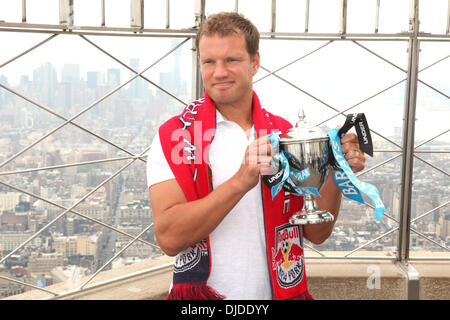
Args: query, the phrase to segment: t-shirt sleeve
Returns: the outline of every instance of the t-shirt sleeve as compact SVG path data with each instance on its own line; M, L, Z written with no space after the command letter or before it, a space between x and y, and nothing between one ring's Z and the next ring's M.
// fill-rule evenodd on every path
M147 183L148 187L160 182L172 179L176 179L164 155L160 141L159 132L157 132L154 137L152 142L151 147L148 153L146 170L147 172Z

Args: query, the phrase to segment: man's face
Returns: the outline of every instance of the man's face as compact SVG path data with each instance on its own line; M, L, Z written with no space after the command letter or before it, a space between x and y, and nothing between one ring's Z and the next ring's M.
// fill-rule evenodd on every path
M245 39L243 35L239 34L233 34L223 37L217 35L209 36L202 36L199 43L199 58L204 87L214 102L219 105L238 103L244 97L252 94L252 79L258 70L260 60L258 51L252 59L247 51Z

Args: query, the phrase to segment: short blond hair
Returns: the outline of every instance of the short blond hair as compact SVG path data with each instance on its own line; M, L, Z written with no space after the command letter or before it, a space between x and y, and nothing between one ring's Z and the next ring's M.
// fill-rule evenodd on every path
M249 54L252 57L259 51L259 40L260 36L259 32L253 23L241 14L234 12L222 12L211 15L203 21L197 33L196 42L197 53L199 54L199 43L202 36L212 36L217 34L223 37L233 34L241 34L244 36L246 43L246 47Z

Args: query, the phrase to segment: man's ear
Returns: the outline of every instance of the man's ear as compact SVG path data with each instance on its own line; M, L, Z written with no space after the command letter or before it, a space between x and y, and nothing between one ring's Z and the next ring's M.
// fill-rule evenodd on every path
M252 59L253 61L253 76L258 72L260 65L260 54L258 50L253 57Z

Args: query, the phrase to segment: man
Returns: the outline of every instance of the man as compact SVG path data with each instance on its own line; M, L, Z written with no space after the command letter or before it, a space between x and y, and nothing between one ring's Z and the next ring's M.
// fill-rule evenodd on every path
M273 152L268 136L270 132L280 130L284 134L291 126L287 121L262 109L251 82L260 65L259 33L252 23L237 13L218 13L207 18L198 31L197 40L198 56L206 95L187 106L182 113L163 124L155 137L149 154L147 171L155 234L161 248L168 256L176 256L173 282L168 299L312 299L307 290L303 253L303 236L315 244L322 243L331 233L335 222L301 227L289 225L288 218L302 206L302 198L281 191L272 201L269 190L261 181L261 175L269 171ZM317 201L319 207L332 213L337 218L341 200L341 194L330 174ZM364 153L360 151L356 135L348 134L342 138L342 150L354 172L363 170L365 162Z

